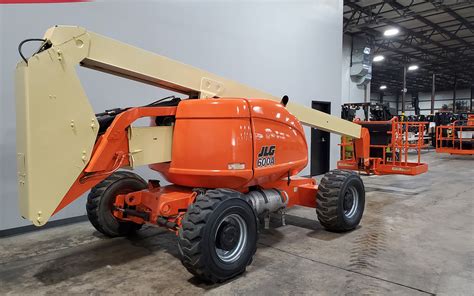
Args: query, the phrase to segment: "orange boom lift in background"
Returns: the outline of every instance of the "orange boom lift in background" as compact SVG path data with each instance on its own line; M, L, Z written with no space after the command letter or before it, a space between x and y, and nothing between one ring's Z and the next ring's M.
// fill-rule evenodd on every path
M368 174L374 174L378 175L393 174L416 175L426 172L428 168L427 164L421 162L421 149L426 147L422 136L411 139L411 134L423 135L426 122L411 122L399 121L397 117L393 117L390 121L354 121L359 124L370 134L370 141L369 145L363 146L356 140L351 140L346 137L342 137L341 146L341 159L337 164L338 169L346 169L358 171L362 171ZM409 160L409 152L413 150L416 154L416 160ZM363 158L357 155L363 153Z
M52 216L90 189L86 207L89 219L96 229L107 236L127 236L146 224L165 227L177 233L182 262L191 273L206 281L219 282L241 274L251 261L256 249L258 219L268 221L270 213L279 212L283 215L286 208L297 205L315 208L320 222L327 230L340 232L353 229L359 224L364 210L365 194L363 182L355 172L335 170L326 174L318 186L314 179L295 176L308 164L308 149L302 124L354 138L356 163L373 164L378 171L381 165L369 157L371 136L366 127L290 102L286 96L281 99L213 74L91 32L79 27L56 26L47 31L38 51L28 59L20 53L24 60L17 65L17 143L19 200L22 215L40 227ZM77 64L85 67L138 81L184 94L188 99L166 98L145 106L110 110L95 115L74 71ZM146 181L136 174L118 169L132 169L146 164L173 185L163 186L156 180ZM136 127L132 125L136 120L145 117L152 119L150 127Z
M450 124L436 127L436 152L441 153L447 153L457 155L474 155L474 112L468 115L467 120L457 120Z

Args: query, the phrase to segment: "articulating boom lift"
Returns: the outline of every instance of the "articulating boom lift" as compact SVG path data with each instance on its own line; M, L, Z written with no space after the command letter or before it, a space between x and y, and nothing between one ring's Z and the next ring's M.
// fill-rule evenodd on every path
M362 157L358 156L357 151L365 149L358 142L346 137L342 137L341 150L341 159L337 164L338 169L354 170L371 174L381 175L392 174L417 175L424 173L428 170L428 165L421 162L421 149L425 147L423 136L426 122L415 122L399 121L397 117L393 117L391 120L383 121L365 121L355 120L354 122L364 127L364 132L369 132L368 156L367 154ZM416 161L409 161L409 152L415 152L417 157ZM412 140L409 136L414 133L419 137Z
M215 282L225 280L243 272L255 253L258 219L297 204L316 208L321 225L332 231L347 231L355 228L363 215L365 196L364 186L358 174L339 170L328 172L318 187L314 179L295 176L308 164L307 147L302 124L354 138L362 149L355 155L365 163L364 155L368 156L369 134L361 126L303 106L270 95L216 75L91 32L79 27L57 26L46 31L41 48L31 57L18 64L16 76L17 100L17 148L20 207L22 216L39 226L44 225L50 217L90 189L87 202L88 217L95 228L108 236L124 236L132 233L146 223L165 227L176 232L184 266L192 273L202 279ZM99 114L94 114L74 69L76 64L188 95L188 100L163 100L146 106L112 110ZM130 171L116 171L121 168L133 168L147 164L174 185L162 186L155 180L146 181ZM143 117L152 117L151 127L133 127L132 122Z
M474 155L474 113L466 113L466 119L461 119L453 121L451 124L441 125L436 127L436 152L441 153L448 153L454 155Z

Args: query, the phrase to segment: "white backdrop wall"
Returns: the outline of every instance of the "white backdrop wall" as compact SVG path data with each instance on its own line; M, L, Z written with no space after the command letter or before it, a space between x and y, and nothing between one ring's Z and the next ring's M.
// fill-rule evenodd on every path
M289 95L290 99L310 107L312 100L332 102L332 113L339 116L341 99L342 6L343 0L231 1L170 1L119 1L59 4L0 5L0 221L0 230L30 224L19 217L16 184L14 72L16 62L20 59L17 52L17 45L23 39L42 36L46 29L56 24L80 25L98 33L112 37L210 71L277 95ZM155 88L85 69L79 69L79 75L96 113L108 108L145 104L168 94ZM54 219L76 216L85 214L85 201L83 196L57 215ZM339 136L331 135L331 166L334 167L339 154L338 146ZM155 173L145 168L138 171L146 178L157 178ZM301 173L309 175L309 166ZM310 138L310 130L306 128L308 142ZM52 179L50 186L55 186Z

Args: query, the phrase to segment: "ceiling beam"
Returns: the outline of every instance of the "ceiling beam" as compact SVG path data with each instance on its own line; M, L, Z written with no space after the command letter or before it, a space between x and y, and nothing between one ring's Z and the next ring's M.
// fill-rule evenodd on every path
M386 60L380 64L373 64L371 88L377 90L380 85L384 84L393 89L401 90L403 77L401 73L403 67L411 63L417 63L420 67L414 74L409 74L410 78L407 82L407 88L412 91L427 91L431 89L433 72L437 74L437 90L452 89L452 83L454 76L458 77L459 85L466 87L474 81L474 75L471 71L474 67L474 40L470 42L464 37L457 35L462 31L464 36L473 26L468 19L464 18L456 12L467 7L461 4L440 6L431 2L433 8L417 6L427 2L416 2L412 1L403 5L393 0L383 0L367 5L362 2L345 0L343 4L351 10L344 12L344 16L351 16L350 20L344 17L345 30L354 37L362 33L371 36L375 47L374 52L386 55ZM381 30L386 26L398 27L401 32L397 37L386 38ZM435 23L428 18L435 15L446 16L449 21L444 25ZM418 20L422 25L415 28L406 28L403 23L412 20ZM457 40L454 44L444 44L446 40L440 39L436 40L441 35L447 40ZM400 16L388 17L390 12L398 11Z
M425 41L425 42L434 44L439 47L448 50L450 48L436 41L431 39L423 34L416 32L402 26L398 23L385 19L382 17L376 16L379 20L387 25L400 28L404 31L413 35ZM371 14L371 10L360 6L355 3L351 2L346 2L346 0L344 4L352 9L357 10L367 15Z
M471 33L474 33L474 25L466 20L465 18L461 16L456 12L449 7L443 4L440 4L439 1L435 1L431 0L430 3L437 7L441 7L444 11L450 15L465 26L465 27L471 31Z
M442 34L446 34L449 38L445 38L447 39L451 38L456 40L461 43L466 45L470 45L471 44L465 41L465 40L454 34L448 31L424 17L418 14L414 14L412 17L421 22L426 24L435 29ZM387 3L397 10L409 11L411 12L410 8L399 3L395 0L386 0L386 4Z

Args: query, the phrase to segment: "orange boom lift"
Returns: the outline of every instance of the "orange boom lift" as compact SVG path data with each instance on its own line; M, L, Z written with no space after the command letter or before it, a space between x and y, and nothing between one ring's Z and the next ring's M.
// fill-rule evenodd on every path
M436 129L436 152L441 153L447 153L457 155L474 155L474 112L468 115L467 120L457 120L450 124L449 125L439 126Z
M369 154L370 133L361 126L288 101L288 97L278 98L216 75L77 27L57 26L47 31L38 51L31 58L24 58L17 66L17 131L18 183L21 214L38 226L44 225L50 217L89 190L86 207L89 220L96 229L107 236L127 236L146 224L165 227L177 234L182 263L191 273L204 280L214 282L224 281L245 271L256 250L258 219L268 221L269 213L280 212L283 216L286 208L297 205L315 208L320 222L327 230L340 232L353 229L359 224L364 210L365 194L363 182L356 173L337 169L326 174L318 186L314 179L295 176L308 164L308 150L302 124L354 138L357 149L355 158L364 163L372 163ZM110 110L95 115L74 71L77 64L82 66L142 82L184 94L188 99L166 98L145 106ZM145 181L135 173L118 169L132 169L146 164L173 185L162 186L158 180ZM134 127L133 123L144 116L151 119L150 127Z
M428 169L428 165L421 162L421 149L426 146L421 136L411 138L412 134L423 135L426 122L411 122L399 121L397 117L393 117L390 121L354 121L363 127L363 132L369 133L370 143L364 146L359 140L348 140L346 136L342 138L341 147L341 160L337 162L338 169L346 169L358 171L362 171L368 174L374 174L378 175L393 174L416 175L426 172ZM416 162L408 159L410 150L416 152Z

